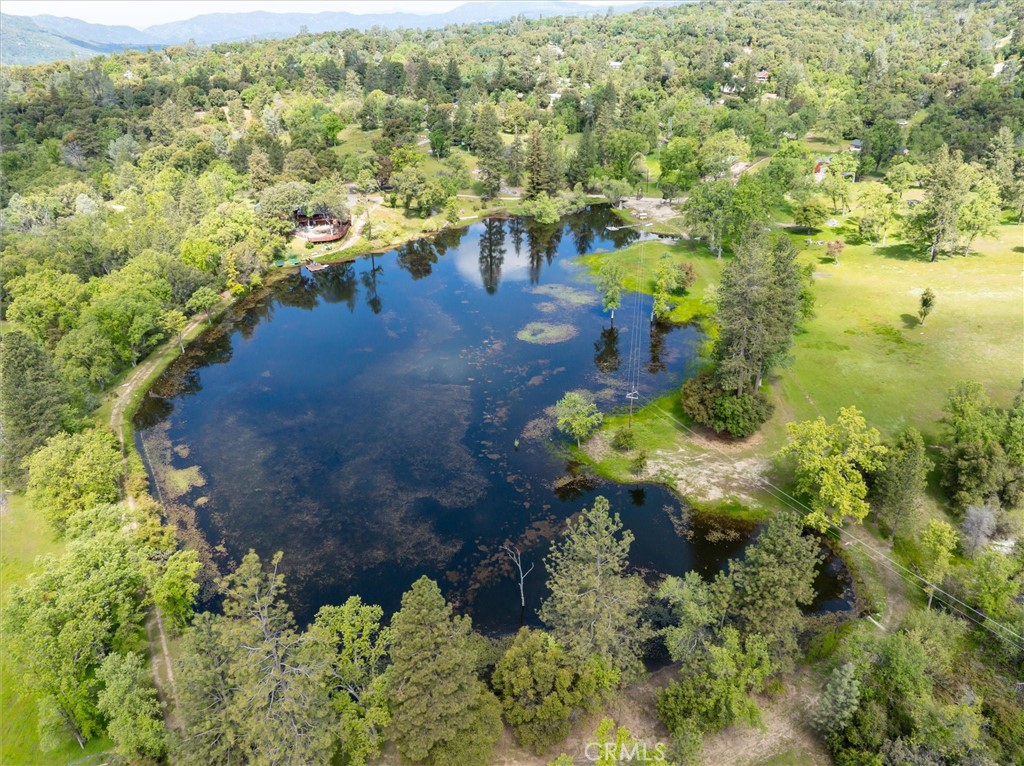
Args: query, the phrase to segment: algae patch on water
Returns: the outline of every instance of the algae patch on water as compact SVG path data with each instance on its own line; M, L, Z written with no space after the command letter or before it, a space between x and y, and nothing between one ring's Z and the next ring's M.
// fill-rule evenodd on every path
M206 480L201 471L199 466L192 466L182 469L167 467L164 473L164 490L173 498L179 498L190 492L192 489L205 486Z
M598 297L595 292L577 288L563 284L554 283L529 287L526 291L532 294L545 296L553 300L566 305L577 306L593 305L597 303Z
M541 322L530 322L517 333L516 337L520 340L531 343L546 345L564 342L574 338L577 334L577 329L572 325Z

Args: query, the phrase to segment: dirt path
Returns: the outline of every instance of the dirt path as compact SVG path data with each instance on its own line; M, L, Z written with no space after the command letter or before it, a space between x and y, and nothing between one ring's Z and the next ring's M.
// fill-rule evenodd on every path
M887 541L880 541L871 536L862 524L851 524L845 529L846 533L858 542L848 541L844 545L858 545L862 552L872 559L874 569L885 590L886 603L884 613L881 620L881 627L886 630L893 630L901 624L909 609L909 604L906 593L907 583L899 573L894 569L894 565L888 563L883 556L891 558L893 553L891 544Z
M361 237L363 231L372 214L383 205L383 198L379 198L374 196L367 196L367 208L364 214L358 218L353 226L350 234L342 245L326 254L328 258L353 246ZM350 209L356 205L357 198L349 197L349 203ZM372 202L372 206L368 203Z
M173 729L180 729L180 722L172 711L177 707L177 697L176 682L167 637L160 610L154 606L149 610L145 625L156 688L163 705L165 725ZM109 424L117 436L121 445L125 470L127 474L127 449L124 427L125 415L134 395L156 369L167 352L177 341L172 339L155 351L141 364L137 366L127 381L118 388L115 401L112 407ZM194 331L204 320L203 315L196 315L186 326L181 335L186 335ZM125 501L131 511L135 511L136 499L130 491L125 492Z

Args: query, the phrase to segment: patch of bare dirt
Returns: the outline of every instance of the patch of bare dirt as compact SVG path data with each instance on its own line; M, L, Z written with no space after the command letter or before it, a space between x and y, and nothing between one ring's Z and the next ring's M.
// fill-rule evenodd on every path
M638 199L634 196L623 198L622 205L638 219L646 221L665 222L679 215L678 211L664 199L652 197L642 197Z
M677 491L684 496L707 501L718 501L728 499L737 499L746 505L757 506L758 502L753 495L771 466L769 459L758 457L737 458L708 451L699 452L681 448L673 451L659 450L650 455L646 473L651 478L657 477L672 483Z
M819 696L819 683L810 671L801 671L787 678L782 694L772 700L759 698L763 713L763 726L759 728L733 727L706 738L704 746L703 763L716 766L749 766L760 762L774 755L789 751L802 755L801 763L825 766L833 762L810 727L809 715Z

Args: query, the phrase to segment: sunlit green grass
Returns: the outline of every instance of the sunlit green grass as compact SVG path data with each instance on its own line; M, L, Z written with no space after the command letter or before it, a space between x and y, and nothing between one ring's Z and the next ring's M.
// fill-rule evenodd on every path
M39 766L43 764L65 764L89 754L103 752L112 745L105 737L91 741L83 751L69 734L57 751L44 752L40 749L37 728L37 697L25 687L21 670L11 658L6 646L0 654L0 763L4 766ZM24 496L7 495L7 510L0 519L0 609L4 605L11 587L23 582L33 570L36 557L50 553L59 554L64 546L54 541L48 527L33 513Z
M848 244L836 266L820 246L809 246L801 256L815 267L816 314L796 337L790 365L781 369L776 386L783 404L777 417L800 420L822 415L832 418L841 406L857 405L872 424L890 433L909 423L934 440L941 434L939 421L948 389L961 379L979 380L996 403L1008 406L1024 375L1024 290L1022 286L1024 235L1020 226L1002 225L997 237L977 243L969 257L943 258L935 264L906 244L893 240L885 248ZM922 327L917 318L920 293L929 287L937 294L936 307Z
M681 241L676 244L668 244L654 240L647 240L614 252L596 253L581 257L579 261L589 268L592 274L596 274L605 263L613 261L621 265L625 273L625 286L628 291L640 291L649 295L654 292L657 269L662 256L667 254L675 264L687 261L693 264L697 277L696 282L685 291L677 291L671 298L674 307L670 316L671 320L678 323L699 321L710 313L712 309L704 300L705 293L710 286L719 282L724 260L719 260L703 245L688 241ZM628 311L629 307L624 305L619 311ZM646 305L649 311L649 301Z

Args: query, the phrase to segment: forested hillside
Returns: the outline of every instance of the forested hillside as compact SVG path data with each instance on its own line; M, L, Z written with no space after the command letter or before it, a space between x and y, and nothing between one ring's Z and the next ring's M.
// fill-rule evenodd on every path
M706 2L581 18L548 18L418 29L306 33L282 40L180 46L0 70L1 482L14 493L4 517L3 653L4 763L66 762L86 746L131 763L233 764L396 763L587 763L582 743L600 743L607 763L699 763L728 751L725 739L800 692L812 700L798 716L808 747L785 762L872 766L1024 763L1024 513L1024 307L1019 276L1024 249L1024 7L1022 2L796 2ZM544 225L597 202L622 207L623 225L647 224L673 238L644 263L636 247L586 258L611 315L626 288L653 294L651 323L698 322L709 340L698 374L627 421L570 392L555 410L569 453L603 475L666 482L702 506L691 463L707 455L735 485L716 492L713 512L748 511L764 526L754 543L715 577L645 579L626 565L633 536L603 498L567 525L547 561L549 594L538 613L545 628L484 638L427 577L413 583L393 616L355 596L297 625L277 563L252 553L213 581L205 556L162 520L139 455L116 438L151 374L229 306L303 261L349 259L495 214L525 215ZM806 616L820 562L818 538L840 551L855 576L858 612L836 619ZM350 225L344 238L321 246L296 234L312 218ZM219 608L194 614L202 578ZM639 709L631 731L604 716ZM669 663L653 680L644 661ZM758 475L727 472L743 459Z

